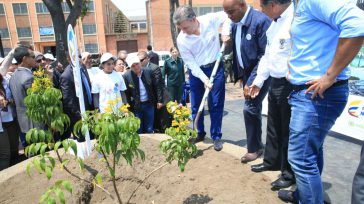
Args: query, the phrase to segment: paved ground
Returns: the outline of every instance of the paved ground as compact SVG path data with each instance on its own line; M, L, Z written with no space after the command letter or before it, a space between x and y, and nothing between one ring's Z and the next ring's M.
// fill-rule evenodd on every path
M334 203L342 204L351 202L351 187L354 174L359 163L359 158L361 147L361 141L353 140L345 136L338 135L334 133L330 133L326 139L324 146L324 153L325 161L323 173L323 180L325 192L325 200ZM241 96L241 92L238 87L228 83L227 88L226 100L224 109L226 115L224 116L222 129L223 135L223 140L226 142L235 144L246 148L246 138L242 107L243 101L243 97ZM263 140L265 144L266 126L266 117L263 117ZM206 130L209 130L210 125L209 116L205 116ZM208 134L209 137L209 131L206 131Z

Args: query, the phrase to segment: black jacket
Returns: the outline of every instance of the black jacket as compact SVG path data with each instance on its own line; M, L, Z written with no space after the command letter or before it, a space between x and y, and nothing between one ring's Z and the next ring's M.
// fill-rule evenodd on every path
M76 94L75 86L74 81L73 69L71 65L68 65L65 70L60 77L60 87L62 92L63 98L63 106L65 114L66 114L70 117L71 123L72 124L76 122L81 119L80 109L79 104L79 100ZM88 101L86 90L81 80L82 85L84 98L85 110L92 110L94 109L93 105L90 105ZM81 72L82 70L86 76L88 83L89 81L90 88L91 90L91 84L87 70L84 69L86 68L81 68Z
M127 89L125 92L128 102L130 105L133 111L139 111L140 109L140 97L139 80L136 74L131 70L129 70L123 75L124 79ZM158 91L158 86L159 88L158 82L151 69L145 68L147 69L142 69L142 72L141 79L144 85L150 102L155 105L158 103L163 103L162 90Z
M149 61L154 64L158 66L159 66L159 55L152 51L148 52Z

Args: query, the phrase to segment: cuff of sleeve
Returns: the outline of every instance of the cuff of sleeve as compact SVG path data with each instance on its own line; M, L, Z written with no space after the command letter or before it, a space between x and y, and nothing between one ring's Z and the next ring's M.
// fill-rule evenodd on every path
M263 79L259 77L255 77L257 78L253 81L252 85L256 85L257 87L262 88L262 87L264 83L264 79Z

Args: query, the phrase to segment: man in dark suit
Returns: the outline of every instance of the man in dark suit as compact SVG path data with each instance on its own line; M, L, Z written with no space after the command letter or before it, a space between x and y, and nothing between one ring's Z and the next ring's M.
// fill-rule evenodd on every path
M232 27L233 59L233 68L235 81L240 80L244 88L244 95L245 99L244 106L244 117L247 139L248 152L240 159L243 163L252 161L259 157L262 153L262 141L261 143L262 125L261 113L262 107L262 102L267 93L270 81L270 79L266 80L260 91L259 95L252 99L249 93L249 87L254 80L257 74L257 70L260 59L265 54L266 40L266 32L272 21L263 13L248 6L244 0L224 0L223 7L228 16L234 23Z
M152 51L152 47L153 46L149 45L147 47L148 52L148 56L150 60L150 62L158 66L159 66L159 55Z
M62 137L62 139L69 138L73 130L74 125L77 121L81 120L81 115L78 97L76 95L76 91L75 87L73 69L72 65L68 65L65 70L62 74L60 78L60 87L62 92L63 98L63 103L64 113L68 115L70 119L70 125ZM84 65L80 64L81 68L80 69L82 86L84 98L85 110L94 110L91 92L91 84L88 73ZM84 141L83 136L77 139L80 141Z
M140 60L136 55L127 59L127 61L131 68L128 72L123 75L126 86L127 87L126 94L128 102L131 106L133 112L141 121L140 130L139 128L138 133L153 133L154 117L155 107L161 106L163 97L162 97L161 93L157 91L158 87L158 83L155 77L153 77L152 69L142 69L141 65Z
M34 79L32 73L31 68L35 66L35 55L32 49L26 46L20 46L14 49L14 59L18 62L19 66L10 79L9 83L10 87L16 106L16 110L17 118L20 128L21 132L20 136L22 144L25 148L26 144L25 139L25 134L31 129L35 127L31 119L28 118L26 114L26 107L24 103L24 99L27 95L26 90L31 87Z
M141 51L136 55L139 57L142 68L143 69L149 69L151 70L157 84L156 89L158 93L158 95L164 96L164 88L165 90L164 82L162 78L161 68L157 65L153 63L150 62L150 59L148 55L145 51ZM164 132L161 129L162 126L161 121L162 114L161 109L163 105L163 103L157 103L157 104L154 116L154 130L158 132ZM162 100L163 102L163 97Z

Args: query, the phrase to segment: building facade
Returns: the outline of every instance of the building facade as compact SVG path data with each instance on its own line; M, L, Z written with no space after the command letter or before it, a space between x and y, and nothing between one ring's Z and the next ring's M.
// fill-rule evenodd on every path
M169 51L173 44L170 29L170 10L168 1L164 0L149 0L146 1L148 32L148 37L149 42L154 48L154 50L161 51ZM223 0L193 0L193 8L197 16L203 15L207 13L221 11L223 10L222 5ZM246 0L247 3L257 9L259 9L259 0ZM179 0L180 5L188 5L188 0Z
M55 38L52 19L47 8L41 0L0 0L0 31L2 43L4 50L4 54L7 54L10 50L16 46L19 41L28 41L34 45L35 50L45 53L48 52L55 54ZM87 5L88 11L84 17L77 20L77 24L74 29L78 37L79 49L81 52L85 51L93 53L108 52L115 54L122 48L118 48L118 44L125 41L134 40L138 41L138 37L146 42L137 43L132 50L139 50L138 44L140 44L141 49L147 42L147 38L130 34L129 19L109 0L98 0L96 1L90 0ZM70 9L64 0L62 7L66 20L70 13ZM115 27L118 22L122 27L118 30L122 33L115 32ZM123 37L126 33L129 37L127 38ZM119 13L118 21L116 21ZM147 36L145 31L145 36Z

